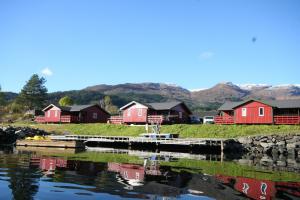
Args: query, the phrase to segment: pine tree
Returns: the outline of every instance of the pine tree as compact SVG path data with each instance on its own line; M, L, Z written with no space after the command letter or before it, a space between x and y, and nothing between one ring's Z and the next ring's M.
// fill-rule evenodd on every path
M36 74L33 74L31 77L24 86L20 93L18 97L18 100L25 108L30 109L41 109L44 105L45 107L45 103L47 96L47 89L44 85L46 81L43 77L39 78L40 77Z

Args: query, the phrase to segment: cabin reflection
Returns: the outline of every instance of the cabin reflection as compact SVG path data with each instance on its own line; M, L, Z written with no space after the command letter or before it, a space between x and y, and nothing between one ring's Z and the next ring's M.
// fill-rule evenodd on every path
M30 167L40 169L44 175L52 177L55 181L57 177L60 179L56 181L62 181L68 183L74 183L82 185L93 185L95 188L85 190L97 193L101 193L105 192L111 194L118 195L125 198L155 198L159 197L176 198L181 195L206 196L217 199L222 199L226 200L235 199L249 199L269 200L278 198L281 199L300 199L300 182L279 182L243 177L226 176L222 175L213 176L202 174L193 174L181 169L177 171L170 167L160 165L160 158L145 159L144 165L113 162L105 163L70 160L58 157L32 156L30 160ZM57 172L60 176L55 176Z
M300 183L298 182L277 182L266 180L262 180L250 178L240 177L236 177L219 175L215 177L218 179L223 183L231 187L240 192L246 196L252 199L264 200L268 200L275 199L275 197L279 197L283 199L294 199L295 197L300 198Z

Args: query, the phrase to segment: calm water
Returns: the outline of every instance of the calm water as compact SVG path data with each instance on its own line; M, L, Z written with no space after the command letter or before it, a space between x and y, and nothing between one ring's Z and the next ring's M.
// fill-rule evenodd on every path
M254 199L300 199L300 174L283 171L265 171L261 169L225 161L221 162L219 156L213 155L198 155L188 159L188 154L166 154L162 155L132 151L122 151L118 153L99 152L81 152L77 153L72 150L56 149L23 148L13 149L1 149L0 158L0 199L15 199L19 200L36 199L70 199L74 200L81 199L180 199ZM108 151L104 149L100 151Z

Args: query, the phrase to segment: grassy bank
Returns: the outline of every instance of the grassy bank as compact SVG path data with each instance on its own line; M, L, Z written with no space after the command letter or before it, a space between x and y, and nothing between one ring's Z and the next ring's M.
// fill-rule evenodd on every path
M260 135L279 134L300 133L300 125L193 125L179 124L177 125L165 125L161 127L161 132L166 133L179 133L181 138L203 138L207 137L214 138L235 138L243 136ZM61 134L66 133L73 134L96 135L126 136L137 136L142 133L146 132L144 126L126 126L122 125L100 124L45 124L23 123L16 123L12 126L23 126L21 127L29 126L29 127L42 129L49 132L53 132Z

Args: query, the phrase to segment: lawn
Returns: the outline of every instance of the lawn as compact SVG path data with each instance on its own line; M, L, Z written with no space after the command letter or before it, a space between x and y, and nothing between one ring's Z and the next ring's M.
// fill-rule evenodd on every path
M279 134L283 134L300 133L300 125L212 125L201 125L195 124L191 125L183 124L178 124L176 125L164 125L160 128L162 133L178 133L181 138L235 138L244 136L259 135ZM139 136L139 134L147 132L146 131L144 126L127 126L123 125L101 124L47 124L25 123L14 123L13 126L29 127L42 129L49 132L53 132L59 134L80 134L84 135L123 136Z

